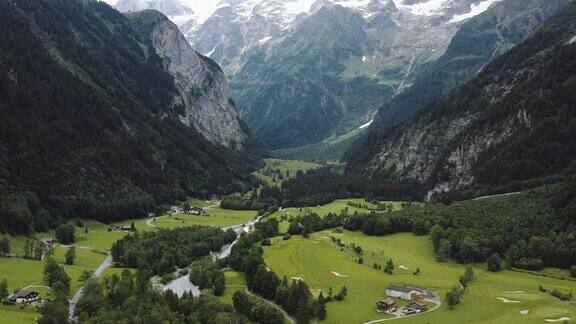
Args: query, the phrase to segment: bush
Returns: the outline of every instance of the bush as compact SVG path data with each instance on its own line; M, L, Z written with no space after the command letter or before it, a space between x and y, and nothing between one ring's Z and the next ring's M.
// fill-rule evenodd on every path
M70 244L74 243L75 239L75 229L74 225L67 223L58 227L55 232L56 238L60 243L65 244Z
M267 238L263 240L262 239L261 244L263 246L270 246L271 244L271 242L269 238Z
M291 235L290 234L286 234L283 236L283 240L290 240L291 239Z
M173 274L171 273L166 273L161 276L160 282L165 285L174 280L175 279Z
M493 253L487 260L487 269L492 272L496 272L501 270L502 266L502 259L501 259L499 254L497 253Z
M570 273L571 277L576 278L576 265L572 265L570 268Z
M539 271L543 269L544 267L541 259L531 258L520 258L515 264L517 268L528 270Z

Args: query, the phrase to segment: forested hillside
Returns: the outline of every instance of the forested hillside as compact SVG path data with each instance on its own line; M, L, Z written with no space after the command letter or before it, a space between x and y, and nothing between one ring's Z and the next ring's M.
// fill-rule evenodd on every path
M403 92L393 97L382 106L375 118L374 125L378 126L391 125L401 121L427 105L447 94L452 90L472 78L491 61L525 39L540 24L566 5L570 0L504 0L495 4L485 12L464 23L451 41L445 53L416 79L413 84Z
M137 33L126 17L102 2L73 0L0 1L0 111L3 117L0 132L0 229L16 232L26 232L31 229L42 230L63 218L80 217L108 221L143 215L157 205L186 195L205 196L237 190L251 180L241 156L211 143L178 119L183 107L172 104L177 91L171 75L163 70L162 61L153 49L151 42Z
M576 45L573 41L576 30L576 5L573 1L567 7L536 30L533 36L489 65L474 79L443 99L428 107L411 119L394 127L382 128L372 134L357 155L352 158L348 166L348 172L352 172L398 178L419 180L435 191L472 188L490 192L518 190L524 186L558 180L565 173L571 173L575 157L576 121L574 95L576 80Z

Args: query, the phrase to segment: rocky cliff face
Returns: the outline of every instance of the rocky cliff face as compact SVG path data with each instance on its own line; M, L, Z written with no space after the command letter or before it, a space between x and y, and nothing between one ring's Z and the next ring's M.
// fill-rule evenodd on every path
M423 73L415 78L412 84L405 87L395 96L383 104L375 118L373 126L378 127L394 124L401 121L475 76L480 71L491 61L523 40L540 24L564 6L570 0L507 0L496 3L483 13L472 18L463 24L451 41L445 53Z
M236 152L210 142L194 128L186 125L180 120L187 114L185 105L175 105L175 98L182 97L187 88L174 82L175 77L167 72L171 64L192 60L199 72L171 69L188 77L187 82L199 82L199 100L208 100L221 93L226 102L225 88L219 84L217 67L210 68L210 63L190 56L189 48L177 37L164 36L167 53L161 58L152 43L152 32L161 20L148 19L132 20L100 1L68 0L0 1L0 30L9 31L0 34L0 113L3 122L0 134L0 214L14 224L17 231L44 230L61 218L92 218L107 222L144 216L157 205L171 203L186 196L206 197L242 190L253 181L250 173L253 169L244 152ZM24 210L20 217L9 210ZM211 91L206 87L210 81L216 89ZM225 141L224 135L214 139Z
M477 77L448 96L406 121L396 126L376 130L367 140L365 144L349 162L348 171L391 178L412 179L426 183L431 192L480 187L490 189L556 177L570 167L575 153L570 153L575 145L573 86L576 82L576 47L568 43L576 30L576 4L572 3L564 11L547 22L530 38L486 67Z
M173 77L180 94L175 100L175 105L184 107L183 122L188 125L192 125L202 134L212 142L221 144L229 148L242 149L246 135L232 101L229 96L229 89L224 74L217 64L208 58L201 56L193 50L176 25L166 19L157 24L153 29L150 36L154 47L158 55L162 58L165 68Z

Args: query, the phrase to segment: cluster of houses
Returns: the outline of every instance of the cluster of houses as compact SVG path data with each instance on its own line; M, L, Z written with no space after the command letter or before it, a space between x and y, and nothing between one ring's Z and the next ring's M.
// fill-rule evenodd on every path
M25 289L23 289L7 297L6 300L13 303L31 306L35 306L41 303L41 299L39 295L39 293Z
M122 225L113 224L109 226L108 231L120 231L118 232L125 231L134 231L135 229L130 226L126 226Z
M186 209L181 206L172 206L169 211L170 214L178 214L183 213L195 215L207 215L206 211L202 208L193 206L186 206Z
M434 295L426 289L420 287L405 285L400 285L392 284L387 287L386 292L387 299L381 301L376 304L378 312L383 312L391 314L398 312L398 305L396 298L410 301L410 303L401 310L402 315L409 315L424 312L428 310L428 304L424 301L428 298L434 298Z

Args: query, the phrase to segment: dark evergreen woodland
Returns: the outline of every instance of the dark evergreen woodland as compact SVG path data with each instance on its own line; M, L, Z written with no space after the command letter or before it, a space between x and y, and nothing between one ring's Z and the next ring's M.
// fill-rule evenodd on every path
M0 229L21 233L31 230L43 230L57 222L59 217L69 218L78 217L109 221L142 216L157 205L190 195L205 196L237 190L250 179L238 156L210 143L195 131L177 120L181 107L171 105L176 90L171 76L163 71L160 59L153 50L150 41L141 37L126 17L102 2L74 0L16 0L0 2L0 112L2 119L0 130Z

